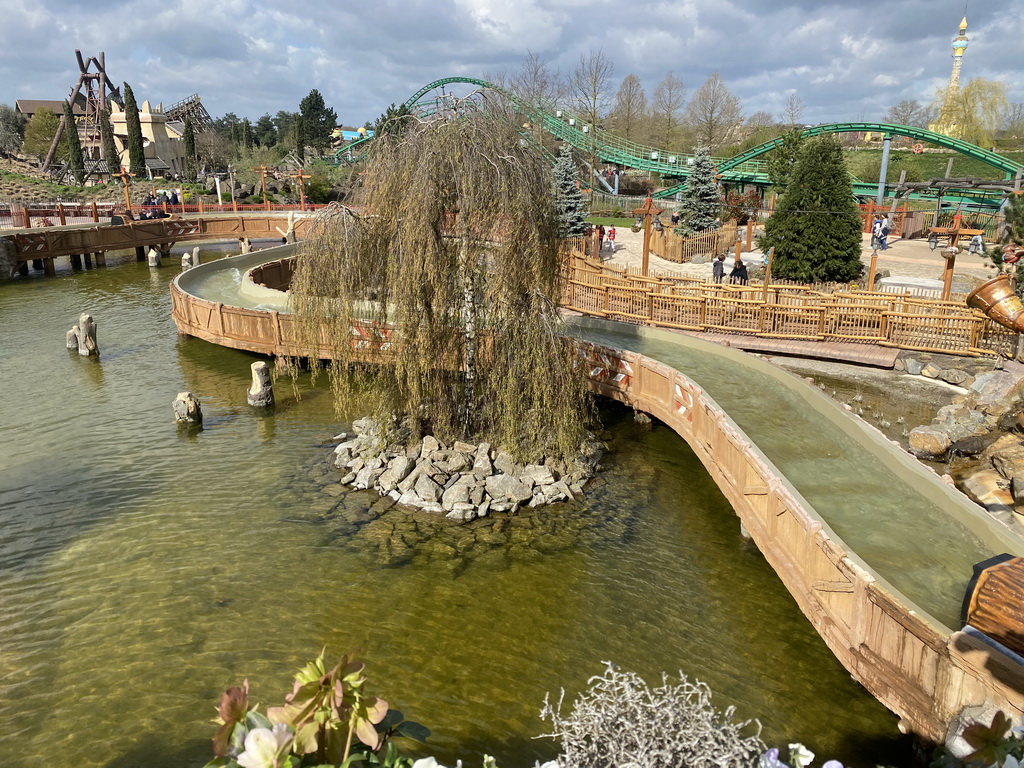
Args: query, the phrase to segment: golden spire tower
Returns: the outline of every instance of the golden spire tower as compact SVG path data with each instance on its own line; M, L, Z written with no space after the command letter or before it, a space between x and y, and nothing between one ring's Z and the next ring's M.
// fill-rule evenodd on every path
M956 117L957 113L956 103L960 94L960 75L964 54L970 41L966 33L968 23L965 15L959 26L959 33L952 42L953 54L953 65L943 104L937 122L930 127L932 130L952 136L956 136L958 126Z

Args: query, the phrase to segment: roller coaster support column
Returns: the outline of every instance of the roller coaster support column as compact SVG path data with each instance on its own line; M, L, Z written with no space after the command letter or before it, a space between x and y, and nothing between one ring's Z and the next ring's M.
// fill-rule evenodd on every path
M634 210L633 215L639 218L643 217L643 232L644 230L642 257L642 265L641 270L644 277L648 277L649 263L650 235L652 221L652 217L662 214L663 210L654 206L651 196L647 196L644 205Z
M879 183L876 199L876 203L880 205L884 201L886 189L887 172L891 146L892 134L886 133L883 139L883 151L881 163Z

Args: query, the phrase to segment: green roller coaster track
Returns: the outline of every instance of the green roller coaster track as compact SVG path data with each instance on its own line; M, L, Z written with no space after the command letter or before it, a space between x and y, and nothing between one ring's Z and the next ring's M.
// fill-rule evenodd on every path
M432 82L422 87L403 104L412 111L427 115L439 108L440 98L424 99L431 91L452 84L465 84L500 93L512 101L519 110L551 135L604 162L657 173L667 178L680 177L682 182L658 191L654 197L670 197L681 190L689 171L692 155L671 152L626 140L563 110L549 110L525 101L498 86L481 79L465 77L447 77ZM804 129L801 135L808 137L829 133L872 132L901 136L954 151L983 162L1000 171L1009 180L1024 169L1024 165L970 143L920 128L879 122L845 122L818 125ZM713 159L724 182L765 185L769 183L764 161L758 158L781 145L782 139L778 138L754 147L733 157ZM365 150L368 137L346 145L335 152L336 161L357 159ZM875 196L879 184L858 181L854 183L854 194ZM991 198L993 193L962 192Z

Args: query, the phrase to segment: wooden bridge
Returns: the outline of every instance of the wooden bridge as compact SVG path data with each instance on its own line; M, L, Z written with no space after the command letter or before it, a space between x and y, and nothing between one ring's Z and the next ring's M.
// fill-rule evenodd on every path
M239 215L213 215L185 218L175 216L159 219L149 219L112 224L81 225L14 230L0 238L0 266L8 271L0 275L0 280L8 280L16 271L28 275L30 265L43 269L47 275L55 274L55 258L68 258L78 267L83 260L86 266L105 266L105 254L110 251L135 249L140 258L145 258L145 250L154 246L166 256L175 242L194 240L213 240L282 238L288 227L288 215L267 213ZM304 217L294 217L296 236L302 238L311 219Z
M591 390L656 416L688 442L732 505L747 531L826 643L855 679L901 718L900 728L940 743L950 722L964 707L988 703L1018 718L1024 713L1024 664L976 631L947 627L886 582L836 535L818 513L718 404L685 374L657 360L632 351L580 341L580 350L589 362ZM171 285L173 317L179 332L225 346L271 355L300 355L288 312L250 309L202 299L188 291L213 271L231 266L246 273L262 292L286 289L291 273L289 262L264 251L202 266L179 275ZM1023 543L885 438L843 412L818 391L795 380L768 363L735 350L713 347L716 354L729 356L732 363L771 377L798 397L830 429L837 429L882 455L931 505L954 517L995 552L1024 553ZM669 330L635 327L635 335L690 347L704 343ZM597 318L581 318L579 325L622 329L623 324ZM278 294L279 306L287 306L287 296ZM288 257L290 247L273 250Z

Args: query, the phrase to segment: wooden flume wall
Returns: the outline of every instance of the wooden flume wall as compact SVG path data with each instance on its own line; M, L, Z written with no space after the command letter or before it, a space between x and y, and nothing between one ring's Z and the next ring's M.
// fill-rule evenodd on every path
M580 351L590 362L590 386L595 392L621 401L661 419L688 442L731 503L744 526L825 642L850 673L901 719L901 729L939 743L949 722L963 707L988 702L1019 718L1024 712L1024 668L969 633L947 629L873 575L870 569L829 531L821 519L713 400L681 372L639 354L580 342ZM221 345L271 355L296 355L291 319L286 313L251 310L206 301L183 291L176 279L171 288L174 321L180 332ZM269 284L275 270L264 271Z

